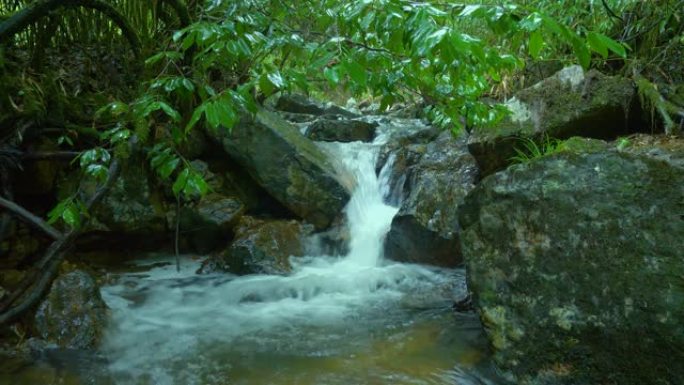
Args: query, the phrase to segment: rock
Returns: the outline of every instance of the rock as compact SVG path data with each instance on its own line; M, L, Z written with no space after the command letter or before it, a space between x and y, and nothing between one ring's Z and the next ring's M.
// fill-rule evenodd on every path
M300 113L284 112L279 112L279 116L280 115L286 120L295 123L307 123L316 120L316 115Z
M99 289L91 276L83 271L77 270L60 276L54 281L46 298L39 306L35 316L35 328L41 338L55 343L61 347L76 349L91 349L96 347L102 335L107 319L107 307L100 295Z
M317 147L313 142L302 135L298 129L275 114L261 109L255 116L244 116L232 131L222 130L212 133L214 139L221 143L225 151L247 170L255 181L292 212L321 229L327 227L342 210L349 198L349 192L337 181L335 168L324 152Z
M140 152L131 155L122 166L120 174L110 190L97 206L91 219L88 230L96 232L109 232L111 236L122 236L130 239L147 237L151 235L160 236L166 234L166 216L161 192L152 188L150 184L151 177L147 168L147 162ZM78 191L82 192L86 196L92 196L99 185L91 178L82 178L81 170L75 170L60 181L57 191L58 199L68 198Z
M360 120L341 120L319 119L310 125L306 132L306 136L312 140L321 141L330 141L345 142L358 141L371 142L375 136L375 130L378 124L373 122L368 122Z
M234 240L228 249L216 256L211 257L204 265L200 271L204 273L220 271L225 271L237 274L285 274L291 270L290 261L290 256L303 256L305 252L305 238L313 231L312 227L293 220L261 220L250 217L243 217L235 231L236 235Z
M519 92L505 104L511 111L511 115L493 127L474 127L467 147L476 158L484 176L504 168L511 163L510 159L516 155L515 148L522 147L521 139L529 138L535 140L540 140L546 137L558 139L566 139L572 136L581 136L602 139L611 139L636 131L640 126L638 100L633 82L627 78L605 76L594 70L584 73L579 65L566 68L537 84Z
M326 114L333 115L338 115L349 118L355 118L359 116L341 107L331 104L326 105L313 101L305 96L300 94L284 94L279 97L275 103L274 109L279 111L292 113L313 115L318 116Z
M461 242L473 298L494 349L497 363L515 376L520 384L679 384L684 376L684 253L684 167L677 160L684 159L684 146L657 146L648 151L637 145L628 150L605 149L592 145L588 151L566 151L514 166L486 178L466 198L459 210ZM651 156L653 152L660 154L669 152L671 156Z
M148 172L142 161L132 161L123 168L119 177L97 208L97 220L106 226L109 231L133 234L157 234L166 232L164 211L161 205L162 198L152 190L149 183L150 179Z
M194 204L181 208L180 229L182 236L196 253L205 254L225 244L233 235L233 228L247 209L241 201L233 197L229 197L214 193L210 193ZM175 228L175 215L170 215L169 228Z
M437 139L426 145L412 145L404 148L399 152L395 161L395 171L407 178L404 184L404 198L399 213L395 216L385 242L385 253L388 258L400 261L424 263L446 266L455 266L461 263L458 229L457 208L465 196L474 186L478 179L478 170L474 159L468 152L464 139L455 139L450 132L443 132Z

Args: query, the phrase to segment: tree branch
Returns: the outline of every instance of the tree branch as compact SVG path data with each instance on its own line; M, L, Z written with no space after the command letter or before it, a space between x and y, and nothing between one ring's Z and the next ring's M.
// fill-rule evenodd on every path
M37 229L45 233L55 240L63 239L63 234L41 219L15 203L0 196L0 207L13 214L31 225Z
M615 18L619 20L624 24L625 22L623 18L614 13L614 12L608 5L605 0L601 0L602 4L609 16Z
M27 275L10 297L0 305L0 325L4 325L13 321L35 305L40 300L50 284L55 277L66 252L80 233L80 229L73 229L64 236L52 243L41 260L36 265L32 273ZM86 205L88 211L98 204L112 186L118 177L120 170L119 160L114 159L110 165L108 177L104 184L97 189ZM83 228L88 224L89 217L82 215ZM12 307L12 305L21 299L19 303Z

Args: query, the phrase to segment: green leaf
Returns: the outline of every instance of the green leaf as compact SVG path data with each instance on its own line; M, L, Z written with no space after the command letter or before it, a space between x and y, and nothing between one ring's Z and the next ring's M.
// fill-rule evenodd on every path
M591 63L591 54L584 40L578 37L576 37L570 41L573 47L573 50L581 66L586 70L588 69Z
M62 213L62 218L66 224L75 229L80 227L80 211L76 205L72 202L67 205Z
M181 118L180 114L173 108L168 104L162 101L158 102L158 106L162 109L164 113L168 116L175 122L179 122Z
M204 112L205 112L206 108L207 105L203 103L194 110L192 115L188 123L185 128L185 132L186 134L194 127L201 117Z
M101 181L107 180L106 179L108 175L108 171L106 167L100 164L91 164L89 165L88 165L85 172L89 175L93 176L96 180Z
M188 179L190 172L189 168L185 168L177 177L175 182L172 187L172 190L175 196L179 196L179 195L185 188L187 184Z
M216 103L216 110L220 124L230 131L237 122L237 115L235 111L231 107L227 101L220 101Z
M183 78L182 83L186 90L190 92L194 92L195 88L195 87L192 81L187 78Z
M48 224L53 224L57 222L62 216L62 214L72 198L69 198L69 199L61 201L51 210L49 211L48 216Z
M152 56L145 60L145 65L147 65L149 66L154 64L160 61L164 56L165 52L161 52Z
M205 110L205 115L209 124L212 129L217 129L220 123L220 118L217 104L216 100L212 102L207 102Z
M275 72L267 74L267 79L272 83L275 88L280 89L284 88L285 84L285 82L281 75L278 71Z
M366 87L367 76L365 68L355 61L350 61L345 63L345 67L351 79L361 87Z
M194 172L190 174L184 189L184 194L187 196L191 196L196 195L203 196L207 193L209 188L206 182L200 174Z
M529 53L532 58L538 58L542 49L544 45L544 42L542 34L540 31L534 31L530 36L529 43Z
M591 49L601 55L604 59L608 57L608 48L598 36L595 32L589 32L587 35L587 40Z
M616 54L622 58L626 58L627 57L625 46L607 36L600 33L595 33L597 39L601 41L608 49Z
M275 91L275 87L266 74L262 74L259 78L259 87L261 91L265 96L269 96L273 94Z
M159 174L163 179L167 179L173 172L177 167L180 161L180 159L176 158L171 158L162 165L163 166L159 168Z
M339 67L328 67L324 68L323 73L326 78L331 84L335 85L339 84L340 80L340 78Z

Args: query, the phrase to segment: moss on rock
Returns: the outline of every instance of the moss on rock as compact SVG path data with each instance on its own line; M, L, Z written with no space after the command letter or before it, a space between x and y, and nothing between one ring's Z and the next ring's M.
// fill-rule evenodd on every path
M520 384L679 384L684 375L684 286L681 281L684 274L684 168L675 158L658 156L658 151L625 152L612 148L600 151L600 143L590 143L589 151L566 151L514 166L487 178L469 194L460 210L459 220L463 229L461 243L467 266L469 286L496 353L497 362L515 376Z

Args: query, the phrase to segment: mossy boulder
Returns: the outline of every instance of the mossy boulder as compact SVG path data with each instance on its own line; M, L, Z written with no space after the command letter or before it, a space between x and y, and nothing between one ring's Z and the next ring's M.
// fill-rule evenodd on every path
M684 167L673 159L681 159L684 153L674 147L652 146L650 151L617 148L603 149L591 145L589 151L565 151L511 167L484 179L466 198L459 210L462 248L474 301L496 354L496 361L522 384L680 384L684 374L684 233ZM658 153L669 152L670 156L651 156Z
M291 272L290 257L299 257L305 255L305 248L306 237L312 233L313 227L294 220L263 220L245 216L240 221L235 230L235 237L228 249L208 259L202 268L202 272L209 272L224 271L236 274L283 274Z
M474 187L479 175L475 160L467 151L465 140L454 138L450 132L443 132L433 141L425 145L417 144L402 148L396 155L395 170L405 177L403 192L404 197L399 213L395 216L385 242L385 253L388 258L400 261L424 263L446 266L455 266L462 262L459 245L458 206L469 191Z
M476 158L484 176L504 168L511 163L511 159L516 155L515 149L523 147L522 139L542 140L545 138L566 139L573 136L578 136L602 139L613 139L619 136L638 131L642 125L638 100L634 84L631 80L617 76L606 76L594 70L584 73L580 66L572 66L564 69L535 85L519 92L505 104L512 113L500 122L491 127L475 127L471 133L468 144L469 149Z
M349 192L338 182L334 166L323 151L318 148L313 141L303 136L297 128L274 113L262 110L254 115L245 115L231 131L220 130L211 134L220 143L228 154L246 169L255 181L281 203L295 214L321 229L327 227L342 210L349 198Z
M368 122L356 119L351 120L341 119L335 119L321 118L312 123L307 129L306 136L311 139L317 141L333 141L342 142L361 141L368 142L372 141L375 136L376 127L379 125L373 122Z
M141 154L134 154L123 162L119 176L109 191L95 209L87 231L108 233L130 239L146 237L150 235L159 236L166 234L166 209L162 193L152 185L150 172L147 167L147 162ZM81 170L74 170L62 179L57 185L57 198L61 200L73 196L77 191L87 196L92 196L98 187L98 183L91 178L83 178Z
M59 276L53 283L49 292L43 302L39 305L35 315L35 328L40 338L56 344L62 348L79 349L92 349L97 347L105 328L107 320L107 307L101 297L98 286L92 276L83 271L77 270Z
M132 235L161 234L166 232L165 208L163 206L163 198L160 193L151 186L149 173L144 160L136 157L130 159L123 167L120 175L108 193L96 209L96 219L108 231Z

